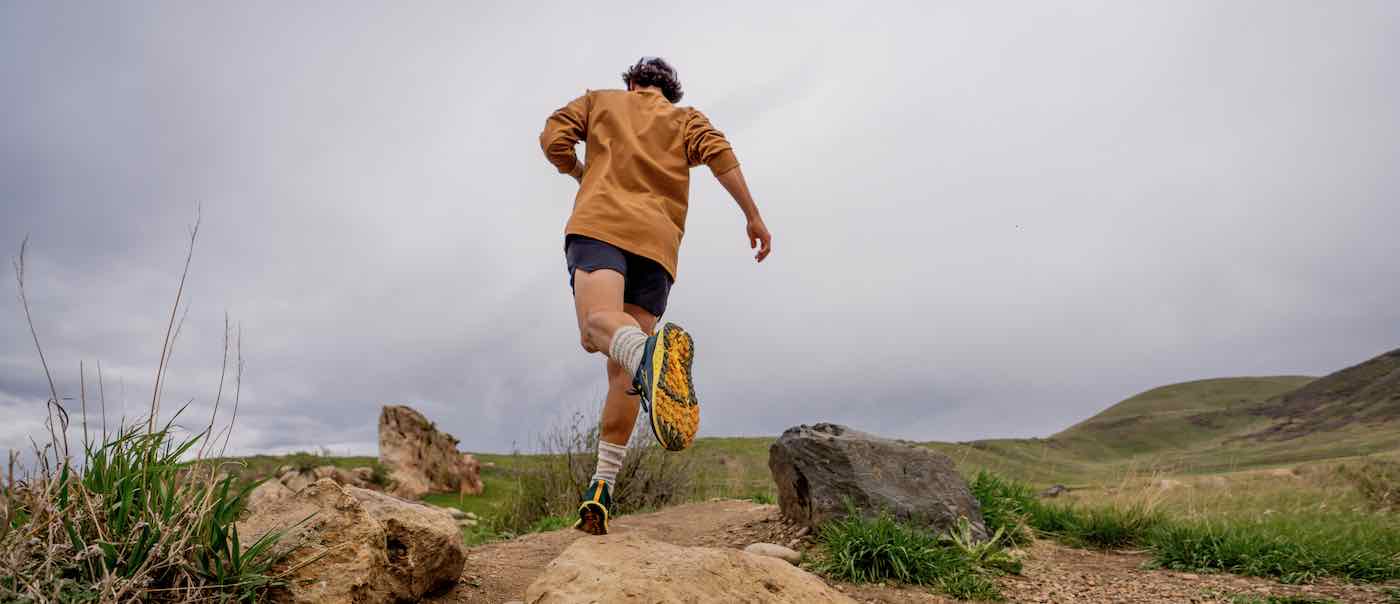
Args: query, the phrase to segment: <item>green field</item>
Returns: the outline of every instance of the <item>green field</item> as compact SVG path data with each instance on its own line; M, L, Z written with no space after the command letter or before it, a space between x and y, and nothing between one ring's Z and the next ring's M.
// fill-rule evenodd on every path
M1185 517L1245 517L1265 512L1312 513L1317 505L1331 503L1334 509L1360 509L1367 501L1351 481L1337 478L1338 466L1400 458L1400 421L1339 421L1338 405L1327 400L1311 406L1298 402L1333 396L1364 418L1389 418L1400 405L1400 354L1393 352L1319 379L1302 376L1277 376L1207 379L1159 387L1134 395L1061 432L1042 438L920 443L948 455L966 477L985 469L1040 489L1058 483L1072 488L1071 501L1118 506L1149 504ZM729 497L769 501L776 495L767 465L768 449L775 437L700 438L690 450L676 454L692 462L693 498ZM473 512L487 521L466 536L475 543L502 536L488 526L518 489L519 469L546 461L539 455L478 453L486 488L482 496L430 495L428 502ZM267 475L283 464L304 467L331 464L346 467L374 465L374 458L337 458L300 454L289 456L260 456L241 460L249 476ZM1324 429L1298 429L1298 424L1319 413L1326 410ZM1290 468L1285 480L1269 472L1278 468Z

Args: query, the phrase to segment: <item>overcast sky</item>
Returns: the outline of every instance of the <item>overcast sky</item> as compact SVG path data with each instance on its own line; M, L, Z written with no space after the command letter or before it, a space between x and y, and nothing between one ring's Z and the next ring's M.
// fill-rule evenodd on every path
M0 252L11 258L30 235L29 282L36 323L62 395L78 395L78 363L102 361L109 415L143 413L197 206L203 218L187 288L189 311L169 376L166 409L193 398L189 424L206 417L217 383L224 312L243 325L245 369L236 451L311 449L374 454L379 406L410 403L476 451L510 451L571 410L596 408L604 390L603 359L580 351L561 247L575 183L546 164L536 139L548 113L589 89L620 87L618 74L640 55L663 55L679 68L687 98L731 138L776 243L770 260L754 264L739 211L704 169L694 172L690 213L668 317L695 333L703 436L772 435L800 422L837 421L885 435L923 440L1049 435L1135 392L1171 382L1228 375L1322 374L1400 345L1400 4L1392 2L1169 2L664 3L130 2L0 2ZM41 430L47 388L9 277L0 304L0 448L23 446Z

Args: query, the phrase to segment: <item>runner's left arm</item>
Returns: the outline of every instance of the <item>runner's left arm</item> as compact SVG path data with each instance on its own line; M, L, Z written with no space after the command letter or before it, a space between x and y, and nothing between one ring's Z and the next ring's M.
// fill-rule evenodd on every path
M752 249L756 249L755 260L761 262L772 252L771 236L750 193L737 158L723 133L713 127L706 116L698 110L692 110L686 125L685 140L687 159L691 166L706 165L739 206L746 219L746 232Z

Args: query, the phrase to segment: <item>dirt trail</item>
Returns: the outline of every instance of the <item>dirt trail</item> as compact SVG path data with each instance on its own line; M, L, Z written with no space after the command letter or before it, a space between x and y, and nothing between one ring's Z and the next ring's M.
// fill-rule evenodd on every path
M1228 603L1233 595L1290 595L1332 599L1344 603L1385 604L1394 601L1379 587L1329 583L1307 586L1287 586L1268 580L1227 575L1202 575L1141 569L1146 557L1142 554L1097 552L1073 549L1042 541L1026 549L1024 574L1003 578L1002 585L1009 602L1162 603ZM638 531L649 537L683 546L742 547L757 541L788 543L797 530L780 522L776 507L732 500L681 505L653 513L624 516L611 523L614 531ZM582 533L567 529L471 548L465 573L454 590L430 601L441 604L472 603L498 604L523 599L524 592L540 571ZM956 601L934 595L928 588L912 586L834 584L860 602L899 604L951 603Z

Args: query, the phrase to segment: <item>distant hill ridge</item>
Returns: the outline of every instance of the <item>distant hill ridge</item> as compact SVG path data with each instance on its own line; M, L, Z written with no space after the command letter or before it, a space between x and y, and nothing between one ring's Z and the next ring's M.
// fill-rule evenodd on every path
M1083 421L1047 438L982 440L958 443L926 443L971 467L985 467L1033 481L1094 479L1134 472L1218 472L1374 454L1400 454L1400 348L1320 378L1294 375L1206 379L1163 386L1134 395Z
M1260 411L1263 416L1279 420L1276 424L1252 436L1263 439L1286 440L1320 432L1334 431L1355 424L1374 424L1391 422L1400 418L1400 349L1396 349L1351 367L1333 373L1273 399Z

